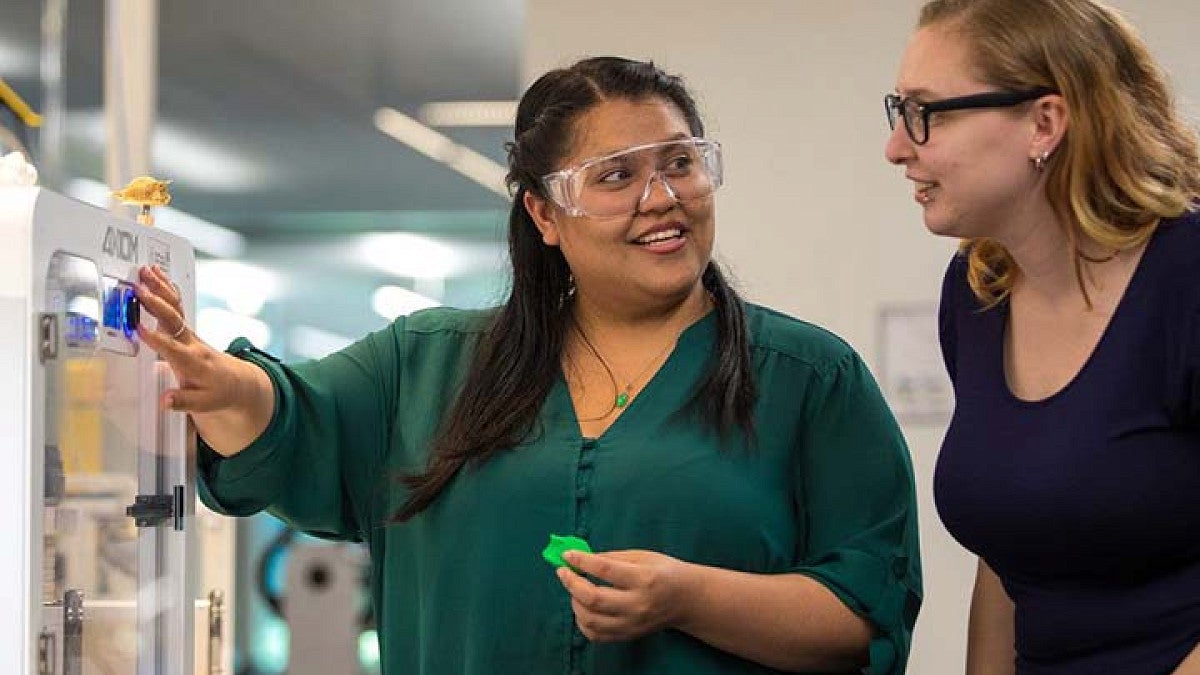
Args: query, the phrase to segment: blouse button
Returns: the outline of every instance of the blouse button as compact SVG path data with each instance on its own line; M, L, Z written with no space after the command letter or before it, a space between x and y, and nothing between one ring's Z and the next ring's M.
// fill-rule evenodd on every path
M582 500L589 498L590 491L587 486L581 486L577 488L576 493L577 499Z

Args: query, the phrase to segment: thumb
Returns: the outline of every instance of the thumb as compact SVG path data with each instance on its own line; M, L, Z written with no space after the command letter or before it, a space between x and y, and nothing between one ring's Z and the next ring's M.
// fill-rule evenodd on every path
M163 393L160 402L162 409L193 413L211 412L220 408L219 403L211 393L194 389L173 389Z

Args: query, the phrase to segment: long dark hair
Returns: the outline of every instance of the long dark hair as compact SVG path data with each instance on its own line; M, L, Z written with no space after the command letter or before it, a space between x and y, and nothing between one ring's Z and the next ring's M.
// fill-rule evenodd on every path
M545 245L523 202L526 191L547 198L539 178L553 171L569 149L575 119L602 100L660 97L672 102L683 113L694 136L703 136L704 130L696 104L680 78L666 74L652 63L613 57L596 57L544 74L526 92L518 105L514 142L508 144L508 184L514 196L509 217L509 248L513 273L512 292L479 339L473 361L456 400L444 418L425 472L400 478L411 491L408 501L392 516L392 522L403 522L427 508L464 466L481 464L498 452L513 448L528 437L557 375L572 313L572 279L567 263L559 248ZM750 368L750 355L742 301L711 260L701 279L715 301L719 351L705 380L686 407L698 410L722 437L738 426L749 439L756 391Z

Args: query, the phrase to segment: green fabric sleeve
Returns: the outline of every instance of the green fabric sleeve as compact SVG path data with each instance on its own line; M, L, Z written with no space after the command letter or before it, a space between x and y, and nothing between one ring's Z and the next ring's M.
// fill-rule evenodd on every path
M813 577L837 595L851 610L870 620L876 631L870 646L870 673L877 675L905 672L913 628L922 598L915 490L911 463L904 439L870 372L858 356L851 351L827 372L818 372L813 393L806 401L806 429L800 429L801 456L797 466L801 512L807 514L807 539L800 563L793 571Z
M238 516L250 515L265 508L297 529L326 538L361 541L383 512L389 477L381 474L382 460L393 430L403 319L323 359L286 366L239 337L226 351L259 366L269 375L275 390L275 412L262 435L234 457L223 458L201 441L198 454L199 493L204 503L218 512Z
M227 352L254 364L263 369L271 379L274 393L274 410L268 426L258 438L236 455L225 458L211 448L201 436L197 436L197 452L198 494L208 507L222 514L233 516L247 516L255 514L268 506L277 493L272 488L282 486L280 463L271 461L276 457L280 438L292 435L293 430L285 428L285 423L292 421L284 414L285 398L281 393L288 380L275 357L258 350L245 338L238 338L228 346Z

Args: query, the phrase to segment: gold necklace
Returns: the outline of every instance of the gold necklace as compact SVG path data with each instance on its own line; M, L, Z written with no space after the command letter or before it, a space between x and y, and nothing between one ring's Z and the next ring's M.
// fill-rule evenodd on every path
M577 319L571 318L576 331L588 349L600 363L606 372L613 386L615 394L612 404L602 415L582 421L597 421L607 417L617 410L625 408L631 400L634 387L660 359L674 347L678 340L678 334L666 344L664 348L655 354L638 373L625 384L623 388L619 386L612 367L595 346L582 328Z

